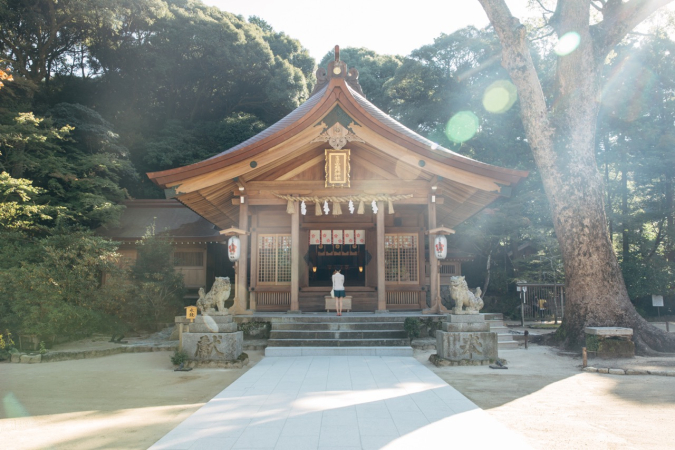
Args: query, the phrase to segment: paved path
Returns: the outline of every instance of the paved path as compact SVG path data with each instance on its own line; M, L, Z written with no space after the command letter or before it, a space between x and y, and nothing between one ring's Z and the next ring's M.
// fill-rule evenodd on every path
M182 449L200 450L257 449L432 449L469 448L530 449L521 436L505 427L412 357L342 356L305 356L301 357L266 357L186 420L151 447L155 450Z

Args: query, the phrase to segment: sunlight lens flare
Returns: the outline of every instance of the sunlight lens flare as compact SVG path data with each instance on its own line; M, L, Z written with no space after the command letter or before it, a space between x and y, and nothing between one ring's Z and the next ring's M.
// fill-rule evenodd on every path
M30 413L26 409L14 394L11 392L3 397L2 401L4 412L5 417L9 418L13 418L30 417Z
M654 89L657 82L657 77L649 68L645 67L638 59L627 57L616 64L601 91L600 100L611 116L626 122L631 122L640 118L647 114L653 102Z
M202 316L204 323L210 331L215 333L219 331L219 329L218 325L212 317L208 315L202 315Z
M493 83L485 90L483 98L483 107L489 112L499 114L506 112L513 106L517 98L517 89L509 80L498 80Z
M445 133L449 140L456 143L462 143L472 138L478 130L479 124L479 119L472 111L460 111L451 118L447 123L445 129Z
M565 56L571 53L577 49L580 43L581 39L580 35L576 32L569 32L561 36L558 42L554 48L554 52L559 56Z

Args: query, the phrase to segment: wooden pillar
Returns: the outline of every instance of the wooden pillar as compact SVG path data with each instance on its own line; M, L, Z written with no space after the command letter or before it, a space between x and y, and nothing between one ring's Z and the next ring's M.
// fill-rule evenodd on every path
M438 291L439 285L439 275L438 260L435 251L435 236L430 234L428 235L429 247L430 280L430 290L431 308L436 307L435 303L440 294ZM429 199L428 206L428 229L430 230L436 228L437 224L436 215L436 204Z
M299 293L299 263L300 259L299 255L300 239L299 225L300 221L299 207L298 202L293 202L294 210L293 214L291 216L291 304L290 311L299 311L299 303L298 299Z
M378 308L376 312L382 313L387 312L386 307L385 262L385 203L382 201L377 201L378 210L376 218L377 224L376 232L377 236L377 278L378 300Z
M238 261L235 312L237 314L243 314L247 311L248 291L248 284L247 286L248 271L249 235L240 235L240 257ZM239 220L239 229L248 231L249 224L248 207L248 203L240 203Z

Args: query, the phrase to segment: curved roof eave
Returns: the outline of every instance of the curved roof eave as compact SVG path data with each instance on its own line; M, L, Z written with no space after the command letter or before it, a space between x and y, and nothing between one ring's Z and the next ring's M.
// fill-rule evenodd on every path
M403 146L423 156L461 169L516 184L520 179L527 177L530 172L499 167L475 160L445 148L411 130L382 111L364 97L347 85L347 89L360 107L374 119L380 122L381 126L389 129L409 144Z
M277 144L279 137L298 126L294 126L307 117L311 116L315 109L319 109L324 102L320 101L325 97L330 97L329 86L326 86L293 111L280 120L264 130L239 144L227 150L202 161L186 166L155 172L148 172L147 176L154 182L162 187L166 187L170 183L200 175L257 154Z
M164 171L147 173L148 177L158 185L165 187L189 178L195 177L254 156L288 139L287 134L291 132L305 129L309 126L314 126L318 120L332 109L333 105L337 102L359 122L373 129L378 133L411 151L423 156L459 169L495 179L508 184L514 184L527 176L528 172L498 167L466 157L438 145L409 129L382 111L354 90L342 78L332 78L330 83L289 114L260 133L237 145L221 153L203 161L190 165Z

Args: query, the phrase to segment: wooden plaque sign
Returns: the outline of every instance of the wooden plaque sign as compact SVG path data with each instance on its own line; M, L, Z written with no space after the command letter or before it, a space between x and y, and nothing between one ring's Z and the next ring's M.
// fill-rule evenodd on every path
M186 311L186 318L190 320L192 323L197 316L197 307L195 306L187 306L189 307L185 307Z
M344 149L338 150L330 149L325 149L325 159L326 163L325 167L326 175L326 180L325 187L350 187L350 149Z

